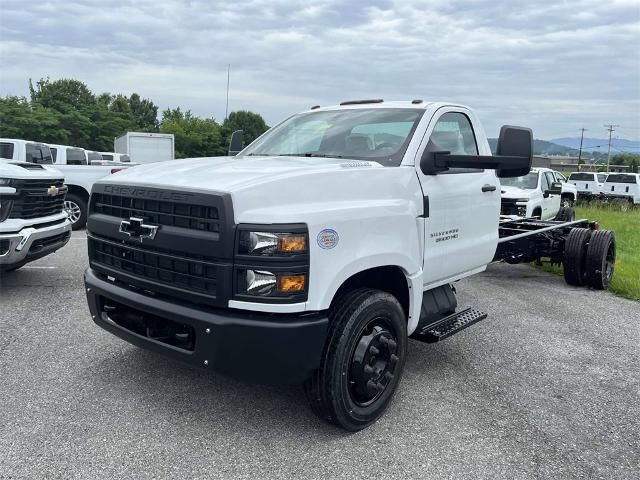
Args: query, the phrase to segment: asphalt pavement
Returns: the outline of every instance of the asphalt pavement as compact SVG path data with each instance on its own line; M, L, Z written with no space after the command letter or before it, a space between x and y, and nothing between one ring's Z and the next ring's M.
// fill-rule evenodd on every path
M600 292L566 286L562 278L524 266L493 265L483 274L458 282L459 304L486 310L490 317L435 346L412 341L403 379L391 406L383 418L369 428L352 435L318 420L308 408L301 387L249 385L181 364L137 348L103 331L91 321L84 296L82 274L87 264L85 232L81 231L60 251L6 276L0 285L0 478L227 478L240 479L337 478L422 479L449 478L577 478L628 479L640 477L640 304Z

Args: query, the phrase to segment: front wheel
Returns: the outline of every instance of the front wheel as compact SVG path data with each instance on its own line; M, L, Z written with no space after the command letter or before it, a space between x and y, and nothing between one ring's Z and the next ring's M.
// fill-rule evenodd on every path
M561 200L561 207L569 208L573 207L574 202L572 197L568 196L564 196Z
M64 201L64 207L72 224L72 229L75 230L81 229L86 224L87 218L87 202L80 196L73 194L67 194Z
M407 349L406 316L397 299L389 293L372 289L357 289L347 294L337 302L330 312L330 326L319 369L305 382L305 392L313 410L322 418L347 430L354 431L360 430L375 422L386 410L399 383L404 365Z

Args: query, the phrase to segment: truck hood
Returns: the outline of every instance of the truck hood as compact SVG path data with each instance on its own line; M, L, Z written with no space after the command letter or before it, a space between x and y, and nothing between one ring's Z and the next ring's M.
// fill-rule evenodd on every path
M138 166L116 173L101 181L101 183L128 184L139 184L163 186L168 188L208 190L231 193L254 188L260 185L286 179L295 182L298 177L311 177L320 173L333 172L342 172L346 169L364 169L385 168L376 162L326 158L316 158L272 156L268 157L210 157L174 160Z
M65 176L59 170L49 165L36 165L31 163L27 163L14 161L0 160L0 177L4 178L23 179L45 179L62 178Z
M423 201L414 166L384 167L377 162L327 158L283 157L216 157L171 161L134 167L99 180L101 184L112 184L156 187L186 191L198 191L231 194L236 223L286 223L317 220L323 215L335 220L335 211L361 208L359 216L373 215L377 206L387 212L394 211L408 213L414 218L419 214Z
M525 198L529 199L533 191L511 186L506 186L502 185L501 188L501 194L502 198L516 199L519 198Z

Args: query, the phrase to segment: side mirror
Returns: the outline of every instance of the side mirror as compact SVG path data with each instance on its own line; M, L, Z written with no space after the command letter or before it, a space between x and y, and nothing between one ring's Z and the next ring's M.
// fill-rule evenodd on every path
M553 182L550 189L546 190L543 194L543 195L546 199L549 195L560 195L561 193L562 187L562 183L560 182Z
M243 140L243 130L237 130L232 133L230 141L229 149L228 154L230 156L234 156L238 154L242 150Z
M446 171L450 168L462 168L495 169L497 176L501 178L523 176L530 172L533 155L533 135L531 129L523 127L503 126L500 131L497 147L496 155L491 156L471 155L452 155L446 151L434 151L426 148L420 161L420 167L425 175L431 175Z

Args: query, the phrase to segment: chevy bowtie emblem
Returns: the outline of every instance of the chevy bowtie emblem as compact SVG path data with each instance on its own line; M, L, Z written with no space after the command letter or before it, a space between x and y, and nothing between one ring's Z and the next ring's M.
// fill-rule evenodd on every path
M154 225L148 225L144 224L144 219L131 216L129 220L122 220L119 227L119 232L123 233L141 242L146 238L153 239L154 238L159 227Z
M47 194L50 196L56 196L59 194L60 190L59 188L53 185L47 189Z

